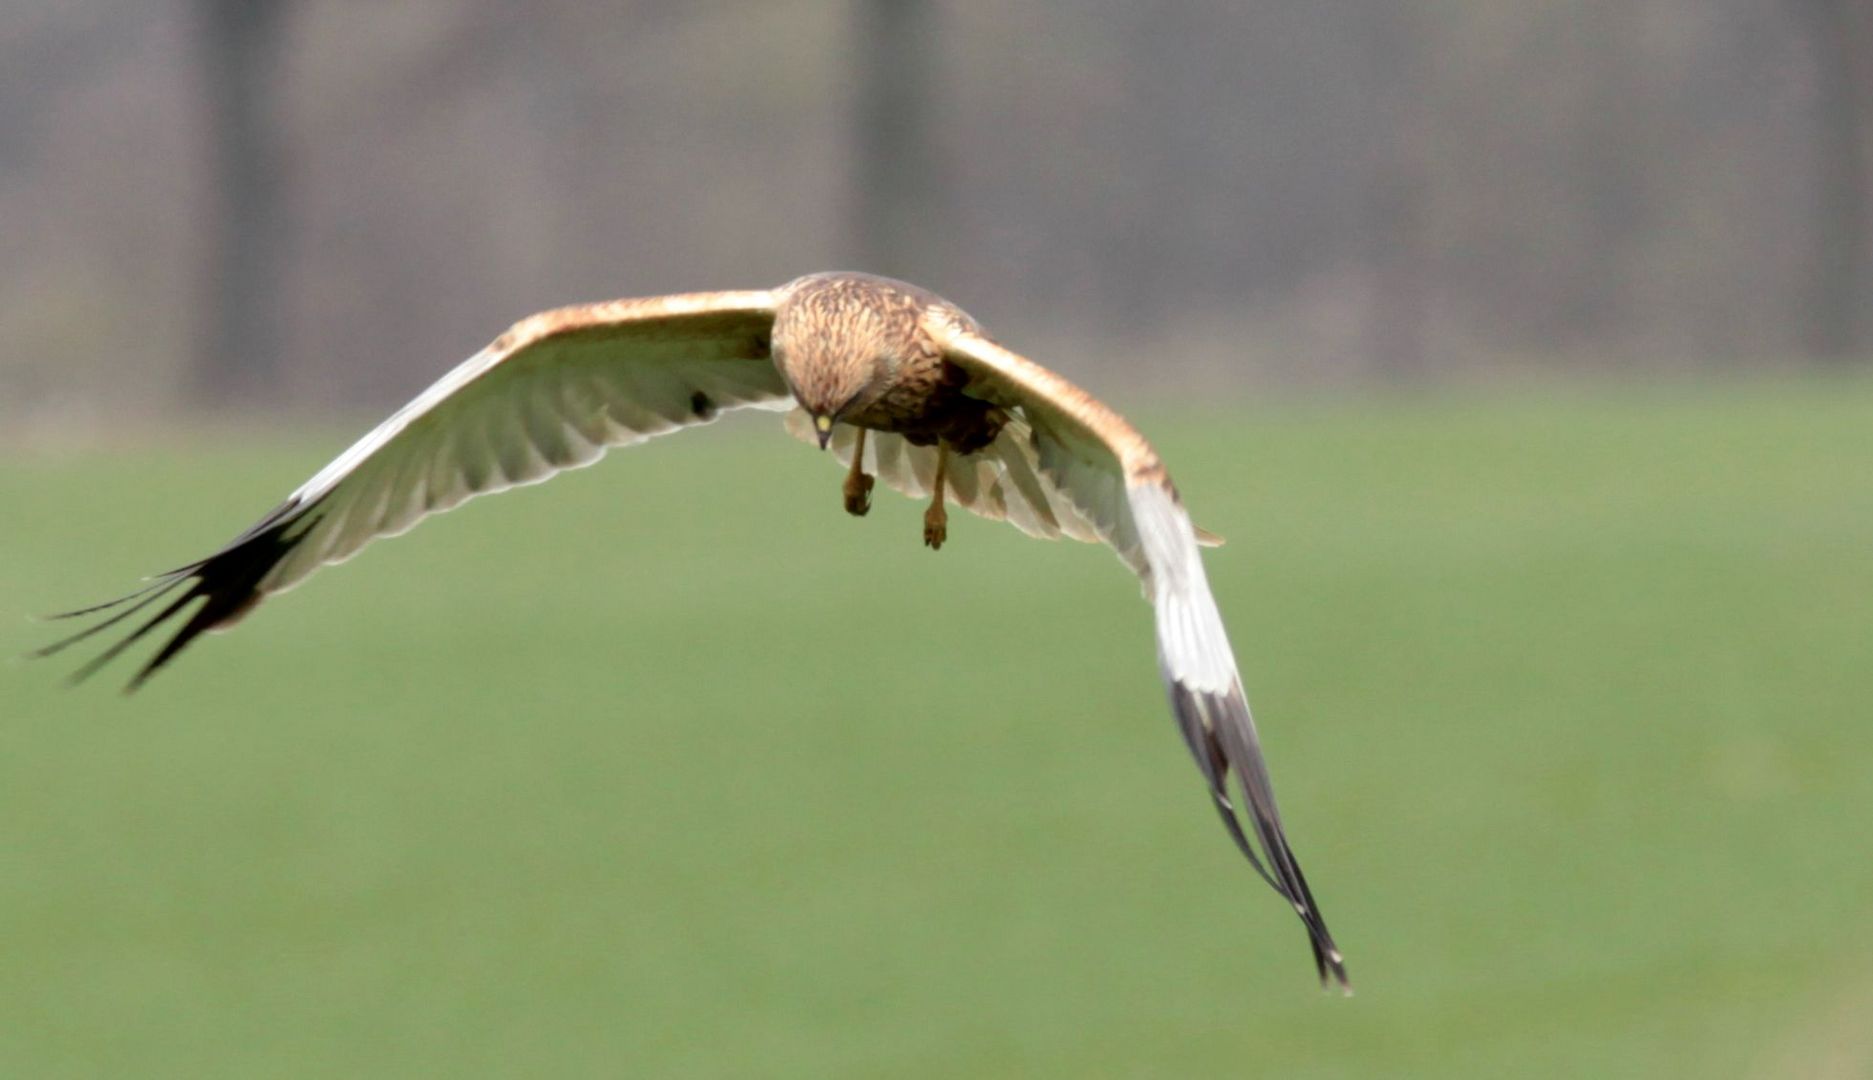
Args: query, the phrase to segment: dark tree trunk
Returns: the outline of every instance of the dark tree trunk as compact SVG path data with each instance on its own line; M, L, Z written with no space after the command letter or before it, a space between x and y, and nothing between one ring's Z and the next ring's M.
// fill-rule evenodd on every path
M287 6L283 0L197 0L195 5L210 149L207 263L201 343L188 380L195 401L211 407L250 405L278 392L284 340L282 282L288 232L275 91L282 29Z
M1582 70L1589 83L1578 137L1586 210L1583 222L1591 237L1587 257L1578 261L1567 307L1565 336L1584 343L1625 341L1630 337L1636 252L1642 250L1647 213L1645 175L1647 134L1659 130L1657 119L1649 113L1652 97L1642 78L1643 46L1634 44L1635 7L1621 0L1590 4L1582 13L1579 44L1585 53Z
M935 284L941 279L942 170L931 131L936 70L934 12L924 0L855 0L854 50L857 70L854 107L855 193L850 250L857 261L856 269Z
M1814 355L1834 359L1850 358L1867 350L1869 307L1873 307L1873 239L1869 233L1873 185L1869 176L1873 151L1873 62L1873 12L1863 0L1800 0L1797 6L1805 22L1815 74L1815 191L1812 222L1813 258L1802 316L1806 348Z
M1193 213L1190 185L1199 181L1205 128L1190 111L1189 87L1203 78L1190 57L1192 39L1205 32L1204 10L1177 0L1140 0L1123 8L1117 78L1121 85L1125 150L1130 157L1114 172L1132 179L1115 190L1098 225L1100 235L1094 246L1100 329L1113 341L1129 346L1146 343L1163 333L1174 291L1185 278L1178 257L1180 244L1179 226Z
M1421 380L1427 375L1426 335L1431 289L1429 260L1425 242L1426 214L1430 183L1425 155L1424 81L1415 8L1375 8L1369 34L1369 67L1376 89L1373 98L1383 115L1385 136L1375 148L1376 158L1367 178L1366 204L1369 223L1370 306L1366 316L1366 339L1372 367L1384 379L1406 382Z

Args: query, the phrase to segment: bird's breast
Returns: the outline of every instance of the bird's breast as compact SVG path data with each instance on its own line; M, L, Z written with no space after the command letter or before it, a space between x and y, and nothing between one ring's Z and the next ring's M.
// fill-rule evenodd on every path
M899 434L915 445L932 445L942 440L961 453L972 453L992 443L1006 420L1005 413L986 402L963 393L968 376L961 369L936 357L902 366L884 392L866 407L843 416L843 421L868 429Z

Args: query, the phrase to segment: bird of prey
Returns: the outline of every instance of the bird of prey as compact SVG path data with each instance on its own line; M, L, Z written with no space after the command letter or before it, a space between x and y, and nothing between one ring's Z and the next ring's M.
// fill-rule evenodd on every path
M559 471L592 463L608 448L707 423L726 411L745 408L786 410L790 432L833 452L847 467L841 496L848 514L867 513L875 476L912 498L928 497L922 541L935 550L946 540L946 502L1030 534L1107 543L1140 578L1155 610L1159 666L1173 714L1230 837L1260 876L1292 906L1305 925L1322 985L1349 986L1343 962L1285 836L1244 690L1197 548L1217 539L1195 528L1156 452L1126 420L1064 378L996 343L960 308L917 286L855 272L808 275L772 290L693 293L565 307L521 320L344 451L254 524L212 554L153 578L131 595L65 615L99 615L100 622L39 652L44 656L158 605L149 617L78 672L82 678L164 623L175 629L130 683L134 689L205 631L229 629L267 596L292 588L317 570L473 496L546 479ZM1238 806L1228 780L1232 772L1244 799Z

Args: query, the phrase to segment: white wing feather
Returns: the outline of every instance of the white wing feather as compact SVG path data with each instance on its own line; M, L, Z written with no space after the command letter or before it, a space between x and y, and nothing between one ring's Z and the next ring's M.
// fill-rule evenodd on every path
M592 464L606 451L714 420L722 412L749 406L784 407L790 399L777 371L765 357L725 358L681 339L651 342L583 341L545 340L510 356L484 350L429 388L295 491L288 500L317 509L285 534L297 544L260 585L264 592L285 591L322 565L346 560L376 538L402 534L428 515L449 509L474 496L544 481L562 471Z
M721 412L744 407L786 407L791 395L768 353L776 293L762 291L681 295L562 308L525 319L416 397L298 487L280 506L215 553L165 574L129 597L67 615L122 609L81 632L40 651L46 656L168 598L164 607L78 672L81 678L196 601L201 602L132 681L139 684L201 633L231 627L265 596L293 587L323 565L349 558L376 538L403 533L424 518L478 495L542 481L558 472L592 463L607 449L714 420Z
M1320 978L1349 987L1344 963L1289 846L1235 659L1203 568L1198 544L1208 537L1194 527L1155 451L1125 419L1062 377L988 340L967 319L940 319L933 330L946 345L946 357L970 373L969 392L1019 414L1032 434L1023 433L1051 510L1073 512L1141 578L1155 614L1160 670L1178 727L1202 773L1226 830L1256 871L1291 904L1307 928ZM1239 813L1228 788L1233 772L1245 801Z

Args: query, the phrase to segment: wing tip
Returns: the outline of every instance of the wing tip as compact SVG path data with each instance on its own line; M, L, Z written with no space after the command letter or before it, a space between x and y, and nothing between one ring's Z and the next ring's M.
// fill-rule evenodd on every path
M125 694L134 693L196 637L235 616L260 598L260 593L242 582L230 587L199 578L179 596L101 652L87 660L63 681L70 688L84 683L157 628L179 616L193 601L204 600L151 658L142 665L123 688ZM104 630L168 594L167 589L130 608L62 640L28 653L27 659L44 659L57 654L67 647ZM172 588L192 579L184 578L171 583Z
M145 577L143 585L126 594L104 601L69 610L28 616L29 621L43 624L79 618L116 608L145 596L150 593L173 585L181 571L171 571L166 573ZM85 635L81 635L64 642L67 644ZM55 644L51 649L55 651L63 644ZM35 650L31 655L38 655L41 650Z
M160 626L182 615L193 602L202 601L124 687L124 693L133 693L204 632L239 620L267 594L260 585L298 541L281 539L290 522L277 513L217 553L186 568L169 572L124 597L57 616L63 618L110 611L106 617L68 636L26 654L29 659L45 659L121 623L182 588L182 593L77 669L66 681L71 687L85 681Z
M1244 696L1238 682L1225 692L1198 690L1167 672L1166 682L1174 714L1211 791L1213 801L1236 846L1262 880L1288 901L1306 928L1322 989L1338 988L1350 997L1352 991L1343 956L1329 931L1289 845L1274 804L1273 791L1257 745ZM1228 775L1233 772L1245 798L1239 810L1228 792ZM1251 828L1261 845L1261 857L1248 835Z
M1337 990L1342 997L1354 997L1354 991L1348 975L1343 957L1337 948L1330 945L1323 947L1317 940L1314 944L1315 956L1321 987L1325 991L1331 992Z

